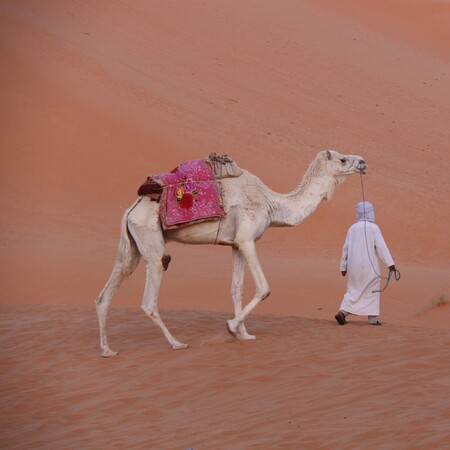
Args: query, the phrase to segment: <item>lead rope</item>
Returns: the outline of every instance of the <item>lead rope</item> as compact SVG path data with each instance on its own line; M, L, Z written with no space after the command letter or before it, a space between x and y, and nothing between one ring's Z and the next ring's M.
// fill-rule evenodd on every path
M385 286L381 289L377 290L373 290L372 293L382 292L387 289L393 272L394 272L394 277L396 281L400 280L401 274L399 270L397 269L389 272L387 277L384 277L378 273L370 257L367 237L366 226L366 222L365 199L365 194L362 176L360 172L360 177L362 193L363 201L364 226L364 232L366 247L368 258L371 264L373 270L377 276L381 279L386 280Z

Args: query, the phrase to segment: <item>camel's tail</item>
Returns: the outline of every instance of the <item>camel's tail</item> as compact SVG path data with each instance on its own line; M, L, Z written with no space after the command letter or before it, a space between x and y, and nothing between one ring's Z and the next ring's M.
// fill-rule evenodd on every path
M140 197L131 207L127 209L122 218L121 227L121 231L116 264L120 264L122 274L124 279L128 278L136 268L138 266L141 256L135 241L129 232L127 223L129 214L141 200Z
M127 209L122 219L121 226L121 231L118 249L115 263L111 275L103 289L96 300L97 308L101 306L107 310L107 309L112 297L121 285L122 281L129 277L139 264L141 255L134 240L128 230L127 221L130 212L140 200L139 198L129 209Z

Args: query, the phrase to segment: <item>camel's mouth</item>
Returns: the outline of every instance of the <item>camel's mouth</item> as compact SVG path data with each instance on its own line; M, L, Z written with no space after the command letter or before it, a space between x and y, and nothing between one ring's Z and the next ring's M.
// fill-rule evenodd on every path
M360 160L358 163L357 168L360 174L366 174L367 165L364 160Z

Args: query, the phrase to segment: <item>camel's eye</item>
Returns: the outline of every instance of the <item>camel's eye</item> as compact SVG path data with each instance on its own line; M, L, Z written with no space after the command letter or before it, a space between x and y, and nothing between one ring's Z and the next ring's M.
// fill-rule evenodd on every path
M346 160L346 158L341 158L340 160L343 166L344 164L345 166Z

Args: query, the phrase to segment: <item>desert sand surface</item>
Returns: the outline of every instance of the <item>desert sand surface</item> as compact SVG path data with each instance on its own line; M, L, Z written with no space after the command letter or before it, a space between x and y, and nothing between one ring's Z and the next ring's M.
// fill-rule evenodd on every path
M448 158L450 111L450 7L449 1L405 0L162 1L49 1L0 0L1 96L1 324L1 448L302 449L411 449L450 448L450 304L435 307L436 299L450 299L450 166ZM277 192L294 190L316 153L326 148L363 156L369 166L366 176L353 175L314 214L297 227L269 230L258 243L259 255L272 292L247 320L247 328L258 337L252 342L233 341L224 324L232 315L230 249L223 247L168 245L172 261L163 281L158 304L174 336L190 344L190 349L173 352L160 332L139 309L144 285L143 263L124 285L112 302L109 319L109 345L120 353L115 358L100 358L94 300L109 276L117 247L120 219L148 174L169 171L180 163L214 153L228 154ZM374 203L376 218L402 276L382 293L382 327L369 327L363 318L352 318L346 327L338 327L333 318L346 287L338 265L345 233L354 220L354 204L362 199L362 186L366 199ZM245 296L250 300L254 284L246 274Z

